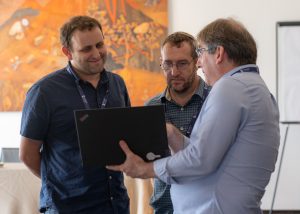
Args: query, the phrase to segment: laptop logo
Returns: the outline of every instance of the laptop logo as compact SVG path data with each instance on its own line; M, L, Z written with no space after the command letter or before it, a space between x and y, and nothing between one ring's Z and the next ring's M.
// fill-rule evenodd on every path
M154 153L150 152L146 154L146 156L147 160L152 161L156 159L156 158L160 158L162 156L160 155L155 155Z
M89 116L88 114L85 114L79 118L80 122L84 122Z

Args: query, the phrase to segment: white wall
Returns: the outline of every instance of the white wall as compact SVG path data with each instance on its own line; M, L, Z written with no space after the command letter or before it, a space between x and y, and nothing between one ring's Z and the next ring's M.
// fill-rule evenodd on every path
M20 137L19 133L20 127L21 112L0 112L0 131L1 135L0 142L0 149L3 147L19 147Z
M243 23L253 35L257 42L258 48L258 64L260 68L261 75L271 91L275 96L276 88L276 62L275 33L275 25L277 21L300 21L300 0L253 0L249 1L241 0L185 0L169 0L169 29L170 33L176 31L185 31L190 33L196 35L201 28L218 17L232 17L237 19ZM298 126L291 128L287 143L285 157L283 161L283 165L275 205L275 209L300 209L300 205L299 201L300 195L300 181L299 158L298 151L300 151L300 142L296 140L300 138L300 134ZM1 134L0 147L19 147L19 141L20 113L14 112L10 113L0 113L0 126ZM276 172L272 175L272 180L268 188L264 198L262 207L266 209L270 207L271 196L272 196Z
M289 21L296 20L300 21L300 0L253 0L249 1L243 0L190 0L185 1L181 0L169 0L169 29L170 33L176 31L185 31L195 35L199 32L200 29L210 22L218 18L234 17L243 23L254 37L256 40L258 47L258 63L260 67L262 77L264 78L272 93L276 93L276 77L275 73L276 69L275 58L276 58L275 35L275 25L277 21Z
M169 0L169 29L170 33L177 31L185 31L195 35L208 23L218 18L234 17L243 23L256 40L258 47L258 59L257 64L259 65L261 75L272 93L276 96L276 51L275 30L276 22L281 21L300 21L300 0L253 0L249 1L241 0L192 0ZM300 210L300 205L299 201L300 195L300 168L299 166L300 158L298 154L300 150L300 127L290 127L290 129L287 141L279 182L274 208L277 209L285 209L289 210L296 209ZM273 174L265 195L263 199L262 208L266 209L270 208L277 172L276 170ZM281 126L282 142L284 136L285 126ZM278 158L280 161L281 153ZM279 162L277 160L277 168Z

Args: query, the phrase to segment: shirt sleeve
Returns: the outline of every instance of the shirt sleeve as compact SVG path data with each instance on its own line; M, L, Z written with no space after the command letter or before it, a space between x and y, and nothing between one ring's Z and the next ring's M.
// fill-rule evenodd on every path
M28 92L26 96L25 102L23 108L21 122L21 127L20 134L25 137L32 139L39 140L44 140L45 137L48 129L48 123L50 116L50 112L48 104L44 94L41 89L39 85L33 85Z
M185 148L174 155L154 162L154 169L157 177L167 183L180 183L186 180L193 180L200 177L205 176L215 171L221 163L224 156L230 147L234 142L239 129L241 125L240 122L242 117L247 117L247 99L243 91L245 86L241 83L230 78L226 78L221 81L216 83L209 95L194 126L190 139L185 139Z

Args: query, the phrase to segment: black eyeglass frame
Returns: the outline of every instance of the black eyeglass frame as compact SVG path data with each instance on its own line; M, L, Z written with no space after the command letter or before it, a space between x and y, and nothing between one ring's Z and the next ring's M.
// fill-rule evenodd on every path
M185 60L181 60L174 63L172 62L167 63L169 62L164 62L160 65L162 69L163 70L167 72L171 71L173 69L174 65L178 71L186 70L190 65L193 61L192 59L191 61Z
M201 47L197 47L195 51L198 57L198 58L202 56L205 51L208 51L210 53L214 52L218 46L212 45L211 45L207 48Z

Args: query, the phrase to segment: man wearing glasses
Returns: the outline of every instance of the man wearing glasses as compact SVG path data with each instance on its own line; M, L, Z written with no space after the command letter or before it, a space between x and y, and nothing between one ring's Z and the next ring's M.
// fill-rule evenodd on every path
M232 19L217 19L205 27L197 36L199 57L197 63L205 75L207 84L213 86L194 125L190 138L185 137L173 126L167 123L168 142L174 153L171 157L160 159L150 163L146 163L139 157L132 153L125 142L121 140L120 145L127 157L125 162L118 166L111 166L107 168L123 171L131 177L146 178L155 177L167 183L172 184L171 195L175 214L262 214L260 204L271 175L275 168L280 140L279 127L279 113L277 103L262 79L256 64L257 54L256 43L252 36L242 24Z
M146 105L152 105L163 104L165 108L165 113L166 121L172 124L179 129L182 134L189 137L197 117L201 109L203 103L208 92L207 86L200 76L197 75L197 59L198 59L196 51L197 44L195 38L191 35L184 32L177 32L168 36L163 42L161 50L161 67L167 82L167 87L165 91L151 99L150 99ZM154 179L154 191L150 203L153 208L155 214L169 214L173 213L173 207L170 195L170 185L165 183L158 179Z

